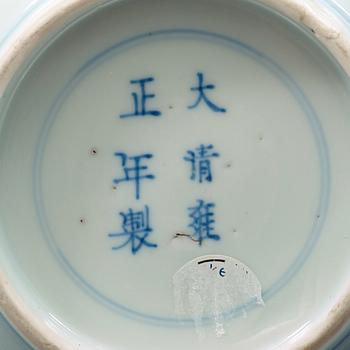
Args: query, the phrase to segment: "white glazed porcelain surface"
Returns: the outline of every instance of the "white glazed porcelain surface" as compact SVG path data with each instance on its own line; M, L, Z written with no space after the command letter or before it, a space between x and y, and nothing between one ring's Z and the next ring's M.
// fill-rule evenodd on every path
M70 349L81 345L84 349L139 348L222 348L292 348L308 339L308 333L315 332L346 289L349 275L348 248L347 181L350 169L344 156L349 146L349 87L343 71L318 44L310 31L300 29L261 8L244 3L172 2L147 1L126 3L104 9L69 30L41 56L22 81L12 100L2 127L0 146L1 171L2 263L13 285L41 319L57 334L69 336ZM220 338L208 331L205 340L199 339L190 320L177 321L172 300L172 277L179 268L194 257L212 253L232 256L245 262L258 277L263 287L264 307L250 309L245 318L238 312L225 324L227 335ZM116 245L107 234L122 230L120 214L131 208L139 210L148 205L153 232L147 238L148 244L133 252L129 244L121 250L111 250ZM206 239L201 246L196 243L177 245L172 238L179 232L190 233L187 210L199 199L215 204L215 231L222 239ZM113 179L122 178L121 156L114 156L116 152L128 155L153 154L146 170L156 178L141 183L140 199L135 197L133 183L113 183ZM211 158L212 182L197 183L189 178L189 165L184 156L201 144L213 144L218 155ZM149 109L159 111L161 116L119 117L133 108L130 80L150 76L155 80L146 88L156 95L149 99ZM197 98L191 89L200 73L213 86L209 99L226 112L216 110L204 100L194 111L188 108Z

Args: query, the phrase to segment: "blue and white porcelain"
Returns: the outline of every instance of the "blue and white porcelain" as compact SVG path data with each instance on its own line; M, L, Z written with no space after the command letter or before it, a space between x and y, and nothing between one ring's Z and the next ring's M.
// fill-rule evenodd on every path
M4 315L32 348L72 350L146 349L346 349L348 321L350 317L349 202L350 97L350 38L349 1L303 0L132 0L50 0L37 2L3 41L0 51L0 303ZM14 350L26 346L16 335L7 337Z

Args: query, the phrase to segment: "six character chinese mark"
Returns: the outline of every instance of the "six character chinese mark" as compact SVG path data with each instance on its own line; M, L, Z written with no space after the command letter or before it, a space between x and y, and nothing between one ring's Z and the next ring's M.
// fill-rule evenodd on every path
M215 158L219 157L219 153L215 152L212 144L206 146L202 144L197 148L195 150L191 150L187 151L187 155L183 159L191 163L191 174L190 179L193 181L197 181L201 183L205 181L208 182L212 182L213 180L212 172L211 167L211 158Z
M122 227L123 231L119 233L111 233L107 236L114 239L124 239L121 243L113 246L112 250L118 250L130 245L132 254L136 254L143 246L150 248L155 248L159 245L148 240L149 235L154 231L150 225L150 211L147 204L142 211L135 211L129 208L128 212L123 212L119 213L122 219ZM149 153L131 156L123 152L116 152L115 156L120 159L124 177L120 178L115 178L113 181L115 185L125 182L131 182L135 187L135 199L140 201L141 195L141 182L144 180L154 180L156 176L148 172L148 166L144 163L154 157L153 154ZM214 212L215 204L211 202L208 203L200 199L195 206L188 208L190 223L188 226L191 230L193 239L201 246L204 240L208 239L217 241L221 238L215 231L215 217ZM193 150L188 150L186 155L183 159L191 164L191 174L190 179L199 183L207 182L209 183L213 181L211 160L220 156L214 149L212 144L206 145L202 144ZM156 94L147 92L147 85L155 81L154 77L147 77L142 79L132 80L129 83L137 87L137 92L132 92L133 108L132 112L120 115L120 118L141 117L151 116L152 117L158 117L162 115L161 111L148 108L147 104L148 100L154 99ZM207 91L215 89L215 85L209 83L205 83L204 74L198 71L197 76L197 85L191 88L192 91L197 93L197 100L187 109L195 109L202 103L206 105L210 110L216 113L225 113L226 109L221 107L216 104L207 96Z
M122 226L123 232L119 233L110 233L108 236L111 238L124 238L124 240L121 244L112 247L113 250L118 250L130 244L131 246L131 251L134 255L144 246L151 248L156 248L158 245L147 240L148 236L152 233L153 229L150 227L149 218L149 207L146 205L143 211L134 211L130 209L125 213L121 212L120 215L122 218Z

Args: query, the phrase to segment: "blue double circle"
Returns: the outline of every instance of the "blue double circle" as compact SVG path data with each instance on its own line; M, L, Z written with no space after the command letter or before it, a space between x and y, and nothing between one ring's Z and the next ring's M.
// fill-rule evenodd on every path
M127 317L166 326L188 326L193 325L192 319L181 319L170 317L164 317L143 313L118 303L104 295L94 286L87 281L72 265L56 243L48 222L43 201L41 185L41 178L42 162L50 131L62 106L75 88L83 79L99 65L105 61L132 46L143 44L156 39L168 39L177 38L201 40L208 40L227 46L260 64L282 81L285 86L303 110L313 135L318 154L320 169L320 195L317 209L318 216L314 221L313 226L304 245L293 262L281 276L267 289L263 293L263 297L266 302L286 285L301 268L310 255L320 236L329 206L330 186L330 166L327 143L318 116L310 102L296 82L285 70L265 54L242 42L230 37L205 31L189 29L170 29L141 34L122 41L103 51L85 63L76 73L57 96L43 125L37 146L33 169L34 194L36 209L43 234L52 253L58 260L63 268L74 280L83 289L92 297L107 307ZM229 317L236 317L240 312L239 307L230 313Z

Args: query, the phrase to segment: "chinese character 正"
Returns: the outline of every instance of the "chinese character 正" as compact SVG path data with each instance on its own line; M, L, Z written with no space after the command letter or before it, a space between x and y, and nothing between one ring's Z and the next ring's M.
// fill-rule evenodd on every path
M157 117L161 116L161 112L158 110L151 110L147 108L147 101L154 98L155 94L146 92L146 85L154 81L154 77L149 77L141 79L136 80L132 80L129 82L133 85L138 85L139 89L139 93L135 92L132 92L133 103L134 105L134 109L132 112L120 115L120 118L138 117L142 117L149 116Z

